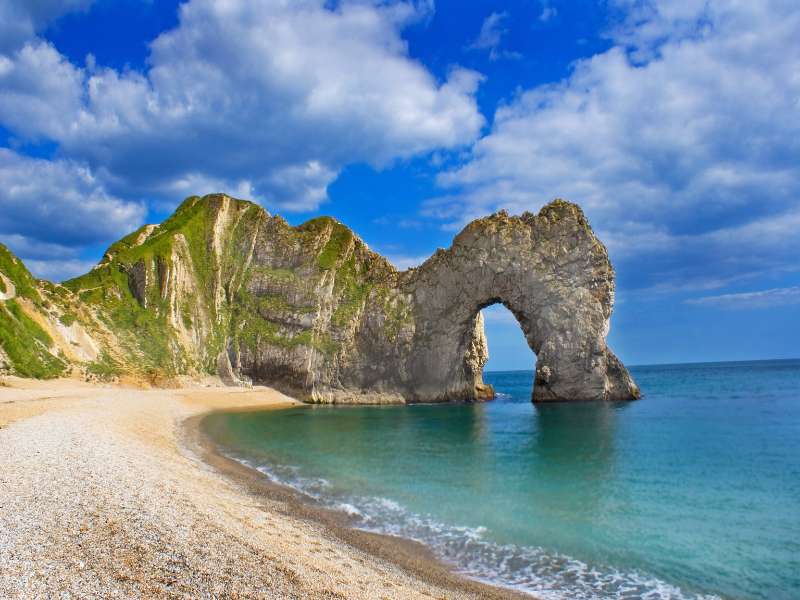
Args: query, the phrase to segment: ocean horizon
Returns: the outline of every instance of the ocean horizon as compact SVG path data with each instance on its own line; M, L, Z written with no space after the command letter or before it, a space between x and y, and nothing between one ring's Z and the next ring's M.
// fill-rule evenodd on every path
M800 361L800 357L793 357L789 358L767 358L736 360L699 361L681 362L649 363L626 363L629 368L664 367L700 366L709 365L730 365L756 363L767 363ZM485 369L484 374L505 373L532 372L532 369Z

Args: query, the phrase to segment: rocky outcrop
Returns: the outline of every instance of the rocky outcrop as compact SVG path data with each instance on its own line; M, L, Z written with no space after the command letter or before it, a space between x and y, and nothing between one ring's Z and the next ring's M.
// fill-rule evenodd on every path
M622 400L638 397L638 388L605 343L614 299L614 274L605 248L594 235L580 208L564 201L555 201L542 209L538 215L527 213L515 218L503 212L470 223L455 239L450 249L438 252L419 268L404 275L402 285L412 296L417 327L411 369L420 399L443 397L450 399L462 397L480 382L481 361L459 361L459 356L470 355L476 313L482 308L497 303L504 304L517 319L530 347L537 354L533 401L580 400Z
M95 338L98 358L87 366L101 372L136 373L165 382L178 375L216 373L230 384L266 383L311 402L363 403L469 401L490 398L493 390L481 380L488 354L480 309L502 302L515 315L537 360L533 400L620 400L638 397L638 389L605 342L614 299L614 274L606 252L576 205L556 200L534 215L510 216L502 212L468 224L448 250L439 250L419 268L400 272L336 220L321 216L295 228L251 203L216 195L190 198L162 225L144 227L111 247L95 270L65 284L68 296L51 294L54 303L80 303L80 325Z
M147 308L147 296L146 296L148 280L148 267L143 260L139 260L127 269L128 281L128 287L131 293L143 308Z

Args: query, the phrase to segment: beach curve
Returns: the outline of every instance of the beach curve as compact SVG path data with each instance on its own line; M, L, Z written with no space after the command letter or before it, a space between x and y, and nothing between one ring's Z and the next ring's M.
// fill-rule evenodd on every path
M513 592L493 588L455 576L415 544L350 530L337 517L304 505L293 493L270 485L264 478L217 453L198 430L199 418L213 410L280 408L298 403L267 387L253 389L192 387L173 390L152 390L94 385L72 380L41 382L9 378L0 390L0 594L9 598L46 597L66 593L75 597L105 596L184 597L208 596L274 598L481 598L517 596Z

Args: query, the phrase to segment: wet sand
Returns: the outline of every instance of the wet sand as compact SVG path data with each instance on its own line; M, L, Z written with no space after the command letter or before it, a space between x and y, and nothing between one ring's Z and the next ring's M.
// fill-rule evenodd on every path
M292 490L274 485L259 473L219 454L198 427L202 417L214 410L279 409L297 402L269 388L250 389L193 387L176 390L150 390L92 385L70 380L39 382L8 378L0 388L0 598L54 597L66 593L74 597L134 597L375 598L530 598L462 578L435 560L423 546L404 540L349 529L346 516L322 509Z

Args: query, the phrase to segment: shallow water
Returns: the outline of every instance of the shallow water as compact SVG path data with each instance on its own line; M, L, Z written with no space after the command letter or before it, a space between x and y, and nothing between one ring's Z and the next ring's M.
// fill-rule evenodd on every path
M800 599L800 360L633 367L631 371L647 397L638 403L534 406L529 402L532 372L487 373L486 378L500 394L494 402L482 404L375 407L305 407L274 412L219 414L208 417L203 426L227 453L279 481L354 515L357 527L418 539L431 547L438 556L472 577L533 592L544 598L695 598L700 597Z

